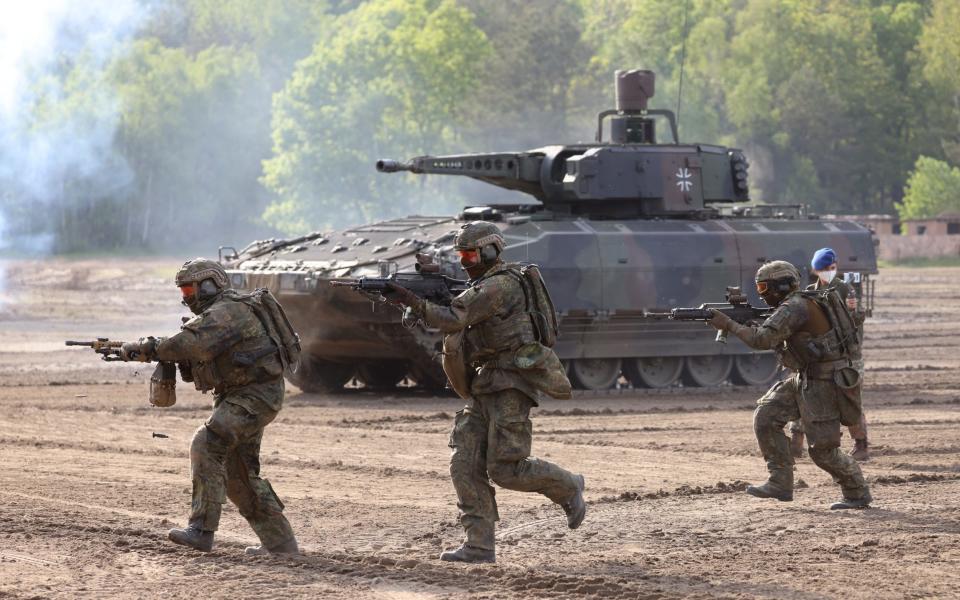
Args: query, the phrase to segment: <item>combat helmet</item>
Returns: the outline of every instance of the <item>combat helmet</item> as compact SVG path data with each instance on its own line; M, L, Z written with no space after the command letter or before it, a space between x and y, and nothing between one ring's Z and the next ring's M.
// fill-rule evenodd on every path
M485 246L492 244L495 246L498 254L505 248L505 240L500 230L495 224L485 221L473 221L463 225L455 237L455 250L470 250L481 249Z
M505 247L505 239L497 226L487 221L473 221L463 225L456 235L454 241L454 248L461 257L461 266L466 269L471 278L475 278L491 268L498 260L499 256Z
M774 306L778 305L786 295L799 286L800 276L796 267L788 262L780 260L775 260L761 265L756 274L755 279L758 293L769 305Z
M184 263L175 276L175 284L180 288L183 295L183 302L194 314L198 314L208 307L221 292L229 287L229 279L224 269L218 262L203 258L197 258Z

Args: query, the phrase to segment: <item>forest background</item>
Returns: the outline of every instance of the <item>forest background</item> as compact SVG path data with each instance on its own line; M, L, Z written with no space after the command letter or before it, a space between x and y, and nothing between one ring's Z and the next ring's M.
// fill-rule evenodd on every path
M490 186L447 178L378 175L372 166L379 157L404 159L421 154L517 150L592 138L596 113L613 105L613 70L642 67L657 72L656 108L680 109L680 139L742 147L751 163L751 192L755 202L808 203L815 211L848 214L883 213L922 218L960 207L960 0L34 0L6 10L0 24L0 252L168 251L244 244L252 238L296 234L410 214L452 214L462 206L509 198ZM683 64L683 96L677 98Z

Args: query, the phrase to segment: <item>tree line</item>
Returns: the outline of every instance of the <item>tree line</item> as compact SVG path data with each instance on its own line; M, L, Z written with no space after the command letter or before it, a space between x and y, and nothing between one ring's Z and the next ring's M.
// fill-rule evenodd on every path
M32 139L30 157L9 144L0 147L0 235L26 234L48 240L60 252L141 248L150 250L246 243L249 237L294 234L409 214L449 214L464 204L505 199L499 190L436 178L377 175L374 160L453 152L521 150L591 138L597 112L612 105L614 69L645 68L657 71L657 91L651 106L679 111L681 139L741 147L751 161L752 195L756 201L810 204L818 212L928 216L960 207L960 2L952 0L398 0L153 0L142 24L103 61L81 47L62 53L52 67L31 74L30 105L15 125L21 139Z

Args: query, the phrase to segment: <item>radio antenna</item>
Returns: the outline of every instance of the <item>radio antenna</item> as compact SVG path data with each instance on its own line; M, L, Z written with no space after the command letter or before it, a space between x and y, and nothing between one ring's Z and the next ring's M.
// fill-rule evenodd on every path
M680 69L678 92L676 113L677 125L677 131L679 132L680 125L683 79L684 75L685 53L686 45L688 34L688 24L689 0L686 0L684 4L683 36L682 43Z

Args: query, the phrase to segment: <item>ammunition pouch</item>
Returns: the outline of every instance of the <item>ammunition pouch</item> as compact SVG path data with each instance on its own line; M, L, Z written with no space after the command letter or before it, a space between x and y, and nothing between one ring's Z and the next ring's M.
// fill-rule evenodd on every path
M173 362L162 361L158 363L150 379L149 386L149 394L148 398L151 405L159 407L168 407L173 406L176 402L176 395L175 390L177 365Z
M464 400L470 399L470 384L472 379L473 371L468 367L464 351L464 340L465 329L457 332L446 335L443 340L442 367L453 390Z
M519 371L533 386L543 393L556 399L569 399L572 395L572 387L561 363L553 350L537 341L518 347L515 351L502 353L496 357L483 363L482 368L496 368L515 371Z

